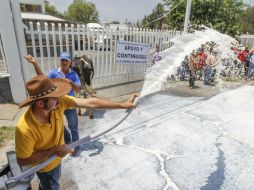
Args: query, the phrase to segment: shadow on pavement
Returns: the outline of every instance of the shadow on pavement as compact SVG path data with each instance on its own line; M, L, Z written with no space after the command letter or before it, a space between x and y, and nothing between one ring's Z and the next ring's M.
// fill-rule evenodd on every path
M219 156L218 155L216 166L217 166L217 170L216 170L212 173L211 174L208 179L207 184L205 186L201 187L201 190L215 190L220 189L223 184L223 183L225 179L225 165L224 161L225 161L224 153L219 147L221 145L217 144L216 146L218 147Z
M104 147L103 143L97 140L93 140L95 141L89 141L85 143L80 146L80 152L87 151L92 151L89 155L89 156L93 157L91 156L95 156L99 154L103 151Z

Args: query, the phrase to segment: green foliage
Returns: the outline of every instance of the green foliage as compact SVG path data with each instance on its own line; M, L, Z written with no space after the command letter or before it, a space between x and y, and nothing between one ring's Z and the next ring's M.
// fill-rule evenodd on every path
M244 10L244 4L242 0L192 0L191 12L190 21L192 25L200 25L202 24L208 26L212 25L214 29L219 30L220 32L228 34L234 36L239 33L242 27L241 20ZM173 28L179 30L183 29L185 14L186 4L186 0L182 3L168 15L167 20L167 24ZM169 5L169 9L173 8L182 0L164 0L165 4Z
M66 15L67 17L86 24L92 22L98 22L99 18L98 17L98 12L95 6L95 4L88 2L87 2L84 0L75 0L68 8Z
M246 10L242 20L243 24L243 33L247 33L248 32L250 34L254 34L254 6L250 7L249 6Z
M159 4L157 4L155 8L153 10L151 14L147 16L145 16L141 22L141 24L139 23L138 25L144 26L144 28L157 29L161 29L162 25L165 23L166 19L167 18L163 18L155 22L152 22L155 20L161 17L165 14L165 11L163 6L160 2Z
M50 5L48 1L45 1L45 5L46 13L52 15L58 16L62 16L62 14L57 10L55 6L51 5Z
M2 126L1 128L0 126L0 146L3 144L5 140L7 140L14 139L15 133L15 128L13 127Z

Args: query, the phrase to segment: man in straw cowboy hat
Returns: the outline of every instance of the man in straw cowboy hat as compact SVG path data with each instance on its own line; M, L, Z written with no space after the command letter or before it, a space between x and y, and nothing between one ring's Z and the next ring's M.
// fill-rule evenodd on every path
M77 73L71 68L72 62L72 58L70 53L66 52L62 52L60 55L60 67L52 70L48 73L48 77L51 78L62 78L70 80L72 87L71 91L67 94L70 96L75 96L75 93L79 93L82 88L80 79ZM64 140L66 144L71 144L71 143L79 140L78 120L77 111L76 109L67 109L63 112L67 120L68 126L70 133L65 126L64 130ZM24 58L33 65L37 75L44 75L35 58L30 55L28 55ZM73 150L72 155L73 156L78 155L79 147L76 147L74 152Z
M22 115L17 124L15 135L15 145L17 160L21 166L34 165L47 159L52 155L56 154L59 157L36 173L40 181L40 185L39 189L46 190L54 189L59 189L59 180L61 173L61 158L73 151L68 149L66 144L64 144L64 110L75 107L92 108L124 109L136 107L133 103L134 99L137 95L136 94L132 95L128 101L121 103L113 102L97 98L81 99L73 97L67 95L71 89L70 81L63 79L50 79L42 74L33 78L26 83L26 89L29 95L29 97L21 103L20 107L29 106L28 110Z

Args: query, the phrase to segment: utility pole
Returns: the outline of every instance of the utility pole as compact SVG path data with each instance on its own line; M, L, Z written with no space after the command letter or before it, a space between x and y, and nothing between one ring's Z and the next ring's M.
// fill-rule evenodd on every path
M188 27L190 18L191 8L191 0L187 0L186 9L185 17L184 28L184 33L187 33L188 31Z

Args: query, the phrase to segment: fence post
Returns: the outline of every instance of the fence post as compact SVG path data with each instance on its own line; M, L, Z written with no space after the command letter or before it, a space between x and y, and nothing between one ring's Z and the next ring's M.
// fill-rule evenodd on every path
M24 32L22 26L21 16L19 6L19 1L1 0L0 3L0 10L1 14L0 21L0 32L2 37L2 41L5 54L6 60L8 66L8 70L10 74L9 80L13 99L15 103L20 103L26 98L26 94L24 80L27 80L29 75L28 74L23 56L26 55L26 49L24 36Z

